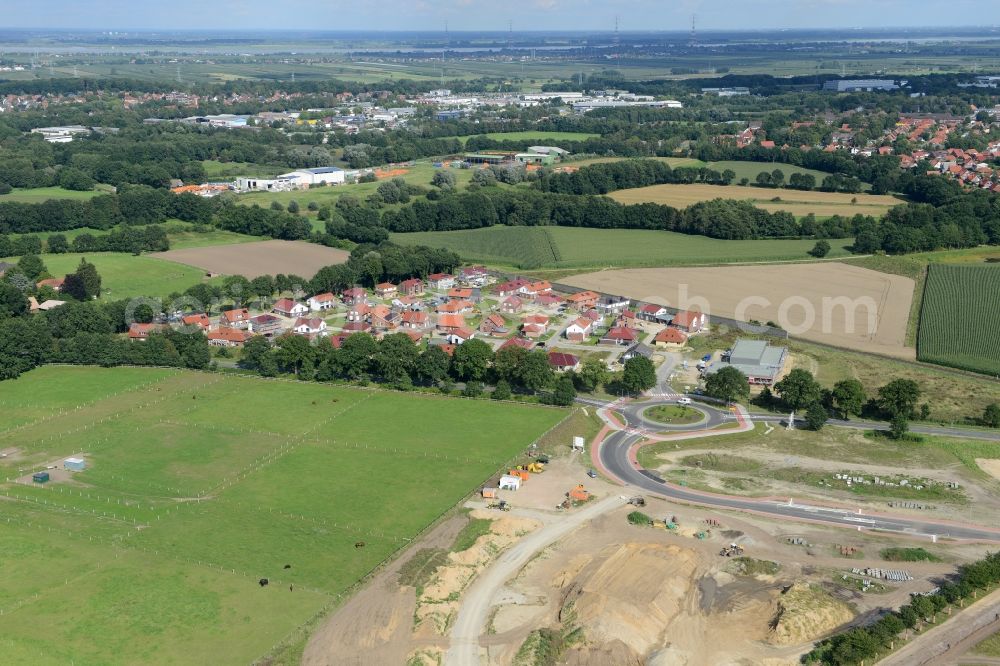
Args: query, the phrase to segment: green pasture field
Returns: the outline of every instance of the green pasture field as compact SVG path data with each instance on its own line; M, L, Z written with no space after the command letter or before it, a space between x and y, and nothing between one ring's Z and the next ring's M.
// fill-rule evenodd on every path
M298 628L349 593L351 587L568 414L548 408L174 370L46 366L0 386L0 448L10 455L0 461L3 499L0 503L0 552L6 575L0 579L0 663L103 664L251 663L273 652ZM83 454L88 469L41 485L23 479L71 454Z
M108 193L101 189L86 191L67 190L60 187L40 187L42 188L15 189L8 193L0 196L0 202L40 203L52 199L88 200L96 196Z
M932 264L928 268L917 339L917 355L920 360L995 375L1000 374L1000 301L996 298L1000 290L1000 265L956 265Z
M761 240L731 241L664 231L559 227L512 227L496 226L474 230L401 233L391 234L392 241L401 244L425 245L453 250L468 260L525 268L567 268L661 266L797 260L809 260L807 253L816 243L812 240ZM830 257L847 256L851 239L832 240Z
M582 141L594 138L599 138L600 134L595 133L548 131L520 131L518 132L502 132L488 133L484 136L496 141L526 141L541 142ZM474 135L457 137L464 143Z
M136 256L123 253L69 253L65 254L46 254L41 257L51 275L61 277L76 270L82 257L95 265L102 278L102 299L115 300L140 296L165 296L174 292L181 292L202 281L204 272L196 268L172 262L140 255ZM17 258L0 258L0 261L16 262Z
M216 245L252 242L262 240L262 238L211 228L205 231L193 231L192 225L172 218L164 223L172 249L178 249ZM82 235L101 236L106 235L113 230L96 229L85 227L63 231L40 232L25 234L10 234L11 239L23 236L36 236L42 241L43 247L47 247L47 237L56 234L60 234L66 237L69 242Z

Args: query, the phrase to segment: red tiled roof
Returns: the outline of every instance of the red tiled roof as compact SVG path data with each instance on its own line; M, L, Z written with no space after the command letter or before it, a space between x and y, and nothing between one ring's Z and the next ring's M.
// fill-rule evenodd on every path
M675 328L665 328L656 335L653 342L668 344L680 344L685 342L688 336L683 332Z
M549 352L548 357L549 365L553 367L573 367L580 361L575 355L566 353L556 352Z

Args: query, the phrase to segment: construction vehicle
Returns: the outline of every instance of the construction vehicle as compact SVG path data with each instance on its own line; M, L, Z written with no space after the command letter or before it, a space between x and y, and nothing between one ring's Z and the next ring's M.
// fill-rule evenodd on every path
M533 462L526 465L525 467L530 473L534 473L536 474L544 472L545 466L538 462Z
M646 505L644 498L641 496L636 496L628 499L628 504L638 507L642 507Z
M543 464L548 464L550 461L549 455L541 454L537 456L536 457L536 462Z
M501 501L488 505L488 508L503 511L511 511L511 504L505 500L501 500Z
M731 543L730 545L724 548L720 551L719 555L726 557L739 556L743 555L744 551L744 547L735 543Z

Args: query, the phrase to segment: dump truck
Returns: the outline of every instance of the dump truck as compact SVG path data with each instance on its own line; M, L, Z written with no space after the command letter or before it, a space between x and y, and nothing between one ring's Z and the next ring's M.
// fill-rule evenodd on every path
M735 543L731 543L730 545L724 548L720 551L719 555L725 557L740 556L744 553L744 549L742 546Z
M503 511L511 511L511 504L505 500L501 500L501 501L488 505L488 508Z

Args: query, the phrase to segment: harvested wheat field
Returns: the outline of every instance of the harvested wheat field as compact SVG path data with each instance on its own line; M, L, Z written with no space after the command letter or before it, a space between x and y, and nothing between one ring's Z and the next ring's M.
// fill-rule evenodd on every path
M270 240L257 242L182 249L150 254L150 256L200 268L212 274L241 275L252 278L262 275L290 274L310 278L321 268L329 265L345 263L350 256L347 251L299 241Z
M887 195L858 194L735 186L723 186L697 183L693 184L666 184L620 190L607 195L623 204L652 203L666 204L679 208L683 208L699 202L720 198L751 201L754 205L772 212L780 210L788 211L797 217L813 214L819 217L828 217L834 215L851 216L858 214L878 216L886 212L890 207L901 204L900 200Z
M708 314L733 318L744 321L776 322L795 336L837 346L912 359L915 352L904 344L914 285L911 279L836 262L798 264L718 267L609 270L566 278L562 281L569 285L685 309L700 309Z

